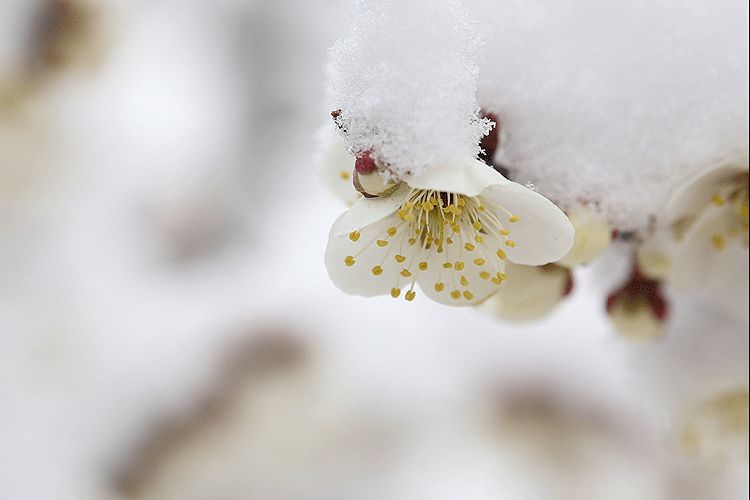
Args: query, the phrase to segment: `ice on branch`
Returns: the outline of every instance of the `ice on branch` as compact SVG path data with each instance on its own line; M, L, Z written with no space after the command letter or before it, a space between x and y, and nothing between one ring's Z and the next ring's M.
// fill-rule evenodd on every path
M479 152L479 141L491 129L491 121L479 117L476 96L476 83L478 75L479 36L458 2L449 0L380 0L369 2L352 2L351 7L353 29L351 37L338 42L334 48L331 66L332 98L337 123L351 153L356 156L368 152L391 179L400 179L407 174L416 174L428 166L476 157Z

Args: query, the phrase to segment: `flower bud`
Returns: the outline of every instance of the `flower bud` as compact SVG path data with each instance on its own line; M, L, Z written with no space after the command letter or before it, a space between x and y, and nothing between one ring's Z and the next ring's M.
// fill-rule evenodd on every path
M353 176L353 183L356 190L367 198L388 196L394 192L398 187L398 183L390 180L382 173L378 171L376 162L371 157L369 152L364 152L356 158Z
M668 313L668 304L662 294L660 282L645 277L638 268L635 268L629 282L609 296L606 303L606 309L618 334L634 340L650 340L660 337L664 332L664 328Z
M612 239L612 229L606 220L594 210L582 206L568 211L567 215L575 230L575 238L573 246L567 255L557 263L562 266L569 267L589 263L600 255L610 246Z
M538 320L550 314L561 301L572 291L573 285L572 273L569 269L553 264L541 266L527 266L508 263L505 272L507 277L500 290L497 294L488 300L487 304L497 316L504 320L523 322Z

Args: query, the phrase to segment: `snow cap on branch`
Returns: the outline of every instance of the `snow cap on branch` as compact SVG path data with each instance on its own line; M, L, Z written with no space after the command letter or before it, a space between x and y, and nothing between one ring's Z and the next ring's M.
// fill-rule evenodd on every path
M366 2L354 1L349 4L353 24L352 37L338 42L334 48L331 66L332 104L339 109L336 119L350 151L355 155L368 152L396 179L408 173L417 173L428 166L478 156L480 138L489 131L492 123L479 117L476 90L478 71L477 60L480 44L478 34L464 12L460 2L452 0L378 0Z

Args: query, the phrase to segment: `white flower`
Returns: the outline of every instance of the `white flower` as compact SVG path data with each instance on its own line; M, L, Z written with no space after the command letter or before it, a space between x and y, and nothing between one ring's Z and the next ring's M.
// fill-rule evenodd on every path
M575 230L575 238L573 246L566 256L559 260L558 264L569 268L591 262L605 251L610 245L612 241L612 228L602 215L590 208L580 206L568 211L567 215Z
M505 283L498 293L485 303L485 307L503 320L523 322L540 319L552 312L565 296L569 295L573 284L571 270L555 264L549 264L542 266L527 266L508 263L505 271L507 278Z
M350 206L362 196L353 186L353 173L355 158L347 151L343 139L327 125L320 133L321 142L318 161L321 175L326 185L334 195Z
M720 167L700 175L688 182L673 195L667 207L667 216L674 230L678 241L672 257L672 264L667 281L678 291L689 291L706 285L707 278L723 277L728 279L738 274L737 259L729 258L731 254L739 254L739 261L747 262L748 236L748 163L746 157L731 165ZM746 275L743 281L747 287Z
M415 283L419 283L424 293L438 302L454 305L473 305L496 293L505 279L505 260L526 265L541 265L557 260L566 254L573 242L573 228L565 215L546 198L505 178L482 162L474 159L449 165L435 165L418 174L406 176L391 196L359 200L332 225L325 259L328 272L334 284L347 293L364 296L391 295L398 298L404 290L406 300L413 300Z

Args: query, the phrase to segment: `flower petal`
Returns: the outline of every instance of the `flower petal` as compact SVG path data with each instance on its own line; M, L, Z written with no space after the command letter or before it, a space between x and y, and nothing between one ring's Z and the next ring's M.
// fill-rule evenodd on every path
M409 194L410 190L406 184L402 183L398 190L391 195L386 197L370 198L361 198L354 203L351 208L334 222L332 230L332 234L338 235L344 235L354 230L359 230L382 219L395 212L406 200Z
M439 303L454 306L470 306L478 304L498 291L503 286L498 283L497 274L504 271L505 265L494 253L499 241L486 241L481 244L475 243L471 252L463 246L468 242L460 236L473 234L472 229L467 223L462 223L460 235L453 235L451 244L445 244L442 253L438 253L436 249L431 249L427 260L428 268L417 273L417 282L425 295ZM494 240L492 236L487 236L490 240Z
M466 161L432 166L417 174L406 176L403 180L415 189L435 190L461 194L468 196L476 196L489 187L497 185L504 185L511 182L491 167L476 159L471 159Z
M717 249L714 240L714 235L728 234L727 222L730 218L727 214L728 207L716 207L710 206L703 211L681 240L676 244L668 280L675 290L685 292L707 287L711 282L719 282L719 277L736 276L740 269L736 260L726 258L727 249ZM737 245L738 241L725 241L726 245ZM747 253L743 262L747 262Z
M722 166L707 172L702 172L678 188L670 198L665 208L666 221L671 224L679 220L695 216L711 202L713 196L740 174L748 172L747 162L743 165Z
M505 320L521 322L531 321L540 319L552 312L564 297L569 281L569 271L560 266L553 265L536 267L532 266L517 265L511 263L506 266L507 280L497 295L487 302L487 307L499 317Z
M405 241L408 233L403 227L391 237L387 229L398 226L400 222L396 216L382 218L379 222L367 226L355 234L336 234L335 229L331 230L325 256L325 263L330 278L335 285L346 293L368 297L388 294L393 287L398 287L405 280L398 274L403 266L398 264L392 257L407 245ZM333 224L335 228L346 214L344 214ZM382 246L377 241L388 243Z
M331 193L348 205L352 204L362 196L356 191L352 182L352 175L355 159L347 151L342 140L337 136L335 140L331 140L321 152L319 161L320 165L320 173L323 180Z
M510 237L516 246L504 248L509 260L514 263L535 266L557 261L566 255L573 245L574 237L574 230L570 222L563 212L545 197L516 183L510 182L506 185L489 187L480 197L487 202L489 207L510 231ZM508 215L496 207L503 207L515 216L521 218L516 222L510 224Z
M568 217L575 230L574 244L571 250L556 264L571 268L575 266L589 263L602 254L610 245L612 241L612 229L603 216L592 209L584 207L578 207L568 211Z

